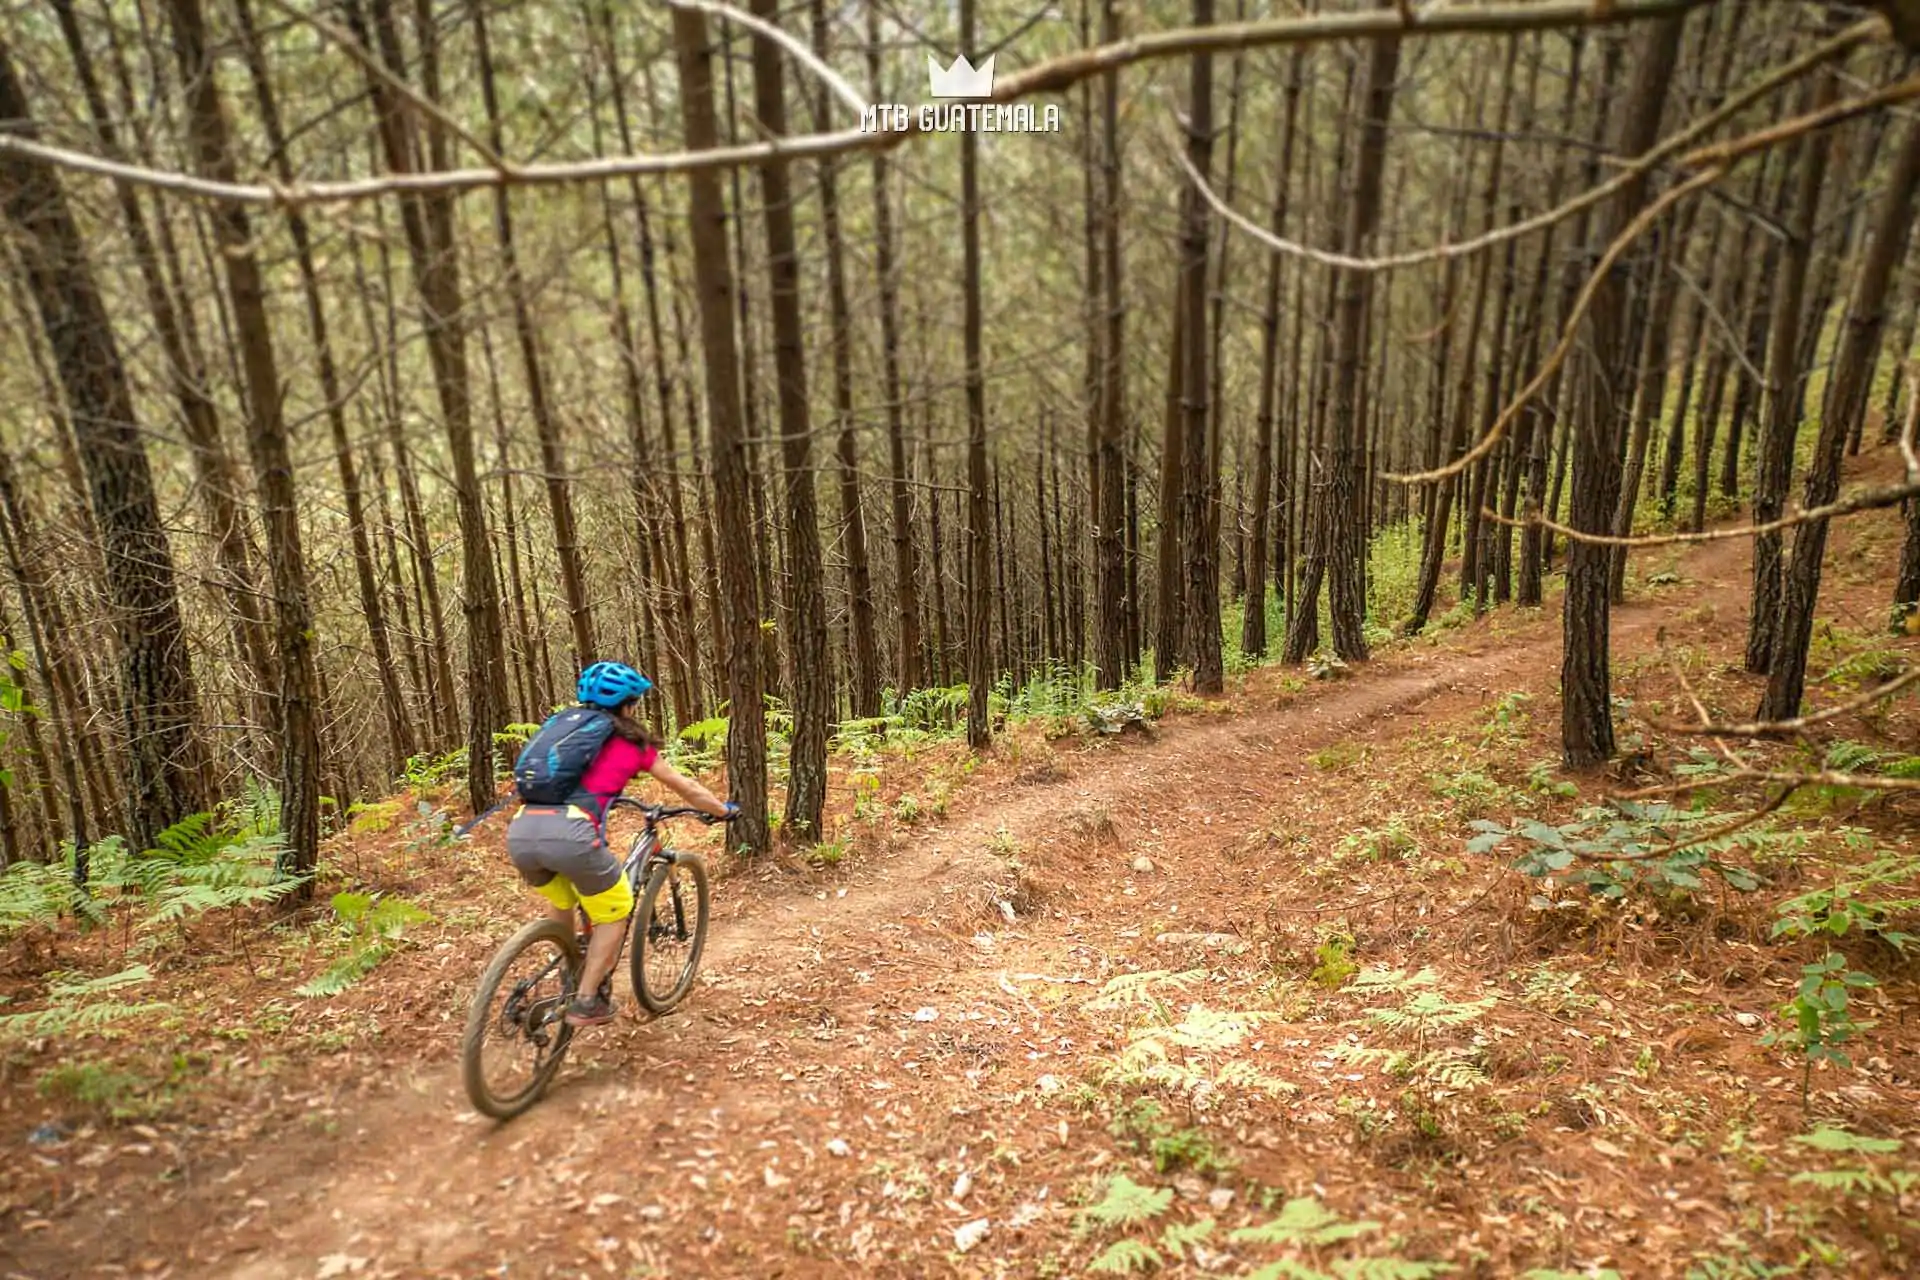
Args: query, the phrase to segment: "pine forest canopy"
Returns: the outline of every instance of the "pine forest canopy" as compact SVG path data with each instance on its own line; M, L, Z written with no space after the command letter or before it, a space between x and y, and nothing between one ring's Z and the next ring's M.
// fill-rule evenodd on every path
M1755 561L1748 667L1769 677L1761 720L1799 714L1829 516L1906 501L1909 539L1891 599L1897 625L1920 600L1920 479L1841 498L1842 456L1896 438L1916 399L1900 375L1920 322L1920 252L1910 235L1920 174L1920 9L1906 0L1874 5L1631 0L1460 5L821 0L636 5L342 0L14 0L0 36L0 201L7 321L0 329L0 629L33 715L0 701L0 829L10 861L120 831L137 842L261 778L274 785L293 869L311 868L325 823L412 772L462 769L475 813L492 803L517 731L566 699L580 664L615 655L656 676L651 718L672 731L726 722L728 781L752 849L768 843L770 763L795 837L819 835L832 726L896 711L917 689L957 690L972 743L990 740L995 691L1046 677L1100 688L1177 678L1216 693L1230 667L1264 658L1352 662L1451 609L1562 600L1565 763L1590 767L1614 754L1606 633L1631 546L1751 516ZM995 58L993 101L1032 103L1035 130L861 130L862 105L930 102L927 65Z

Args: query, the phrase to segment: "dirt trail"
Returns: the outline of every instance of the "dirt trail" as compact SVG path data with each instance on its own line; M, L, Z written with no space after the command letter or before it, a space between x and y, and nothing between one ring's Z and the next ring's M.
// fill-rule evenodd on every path
M470 1113L457 1080L457 1026L448 1012L445 1058L319 1111L310 1130L285 1133L159 1212L121 1204L119 1220L188 1275L256 1280L332 1276L655 1274L651 1266L705 1275L839 1275L854 1265L843 1247L808 1252L825 1226L870 1233L855 1255L866 1274L923 1275L942 1264L940 1249L902 1251L870 1223L852 1178L889 1154L929 1153L1001 1128L992 1113L972 1114L965 1095L997 1064L1058 1054L1006 975L1026 967L1087 965L1138 936L1127 919L1036 918L1002 930L989 948L974 941L1005 865L988 850L999 831L1024 848L1042 848L1059 834L1063 813L1080 805L1104 809L1123 837L1102 877L1124 881L1134 848L1160 856L1178 830L1228 844L1276 809L1312 751L1344 740L1402 734L1433 709L1462 712L1558 668L1558 612L1529 618L1507 615L1497 638L1477 629L1444 646L1398 649L1353 675L1226 715L1180 717L1146 741L1063 755L1069 776L1041 786L1011 783L962 794L956 816L850 868L838 883L759 898L747 912L721 899L701 984L676 1016L583 1035L549 1097L520 1121L497 1127ZM1615 611L1615 654L1686 606L1739 601L1745 542L1708 544L1688 557L1689 575L1721 586ZM940 1086L908 1097L895 1086L902 1069ZM916 1026L913 1011L926 1007L947 1019ZM836 1141L848 1141L860 1159L835 1158Z

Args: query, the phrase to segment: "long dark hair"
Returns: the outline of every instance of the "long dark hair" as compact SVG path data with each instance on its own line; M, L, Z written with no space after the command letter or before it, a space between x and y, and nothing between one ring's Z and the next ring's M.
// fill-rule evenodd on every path
M637 746L644 748L651 747L658 750L663 743L640 721L632 713L638 703L639 699L632 699L612 712L615 735Z

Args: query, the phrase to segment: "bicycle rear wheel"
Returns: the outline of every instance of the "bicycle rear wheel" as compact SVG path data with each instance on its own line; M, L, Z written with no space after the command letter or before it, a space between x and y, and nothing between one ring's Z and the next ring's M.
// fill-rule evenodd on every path
M698 855L669 851L650 873L636 917L631 964L632 983L638 1003L655 1016L670 1013L693 987L708 928L709 884L704 862Z
M556 921L544 918L527 924L503 945L483 973L471 1007L462 1043L462 1074L467 1093L476 1110L495 1119L508 1120L524 1112L539 1099L563 1060L574 1030L563 1018L577 985L582 956L572 932Z

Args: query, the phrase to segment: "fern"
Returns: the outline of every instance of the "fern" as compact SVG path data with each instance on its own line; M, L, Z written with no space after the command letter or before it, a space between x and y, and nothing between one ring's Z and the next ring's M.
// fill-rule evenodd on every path
M1820 1125L1811 1132L1793 1137L1793 1142L1824 1152L1837 1153L1888 1154L1900 1150L1904 1144L1899 1140L1874 1138L1852 1133L1843 1127Z
M1890 778L1907 779L1920 779L1920 756L1908 756L1889 762L1881 771L1883 775Z
M1150 1244L1134 1239L1122 1239L1109 1244L1088 1266L1088 1272L1123 1275L1154 1270L1165 1264L1163 1258Z
M1161 1003L1153 994L1154 988L1164 985L1180 989L1205 976L1205 970L1196 969L1188 971L1154 970L1120 975L1108 981L1097 995L1083 1004L1082 1008L1088 1011L1120 1010L1132 1007L1159 1007Z
M1215 1219L1208 1217L1189 1224L1170 1224L1163 1231L1160 1242L1164 1248L1176 1258L1184 1260L1187 1250L1210 1239L1215 1229Z
M1278 1217L1265 1224L1237 1229L1229 1237L1234 1243L1259 1243L1317 1247L1350 1240L1380 1229L1381 1223L1370 1221L1350 1222L1329 1210L1314 1197L1302 1197L1287 1201Z
M331 903L335 916L348 928L351 947L314 978L294 989L296 995L306 998L325 998L343 993L393 953L408 926L433 919L429 913L402 898L350 892L335 893Z
M1103 1199L1085 1210L1084 1216L1104 1225L1123 1227L1143 1224L1165 1213L1172 1203L1174 1192L1169 1188L1151 1188L1135 1183L1124 1174L1116 1174L1109 1183Z
M51 974L44 1009L0 1017L0 1038L31 1038L91 1032L143 1014L171 1007L163 1001L131 1004L99 997L150 981L153 975L147 965L139 964L118 972L89 979L67 974Z
M1332 1273L1341 1280L1427 1280L1456 1270L1448 1263L1415 1261L1397 1258L1369 1258L1365 1259L1337 1260L1331 1264Z

